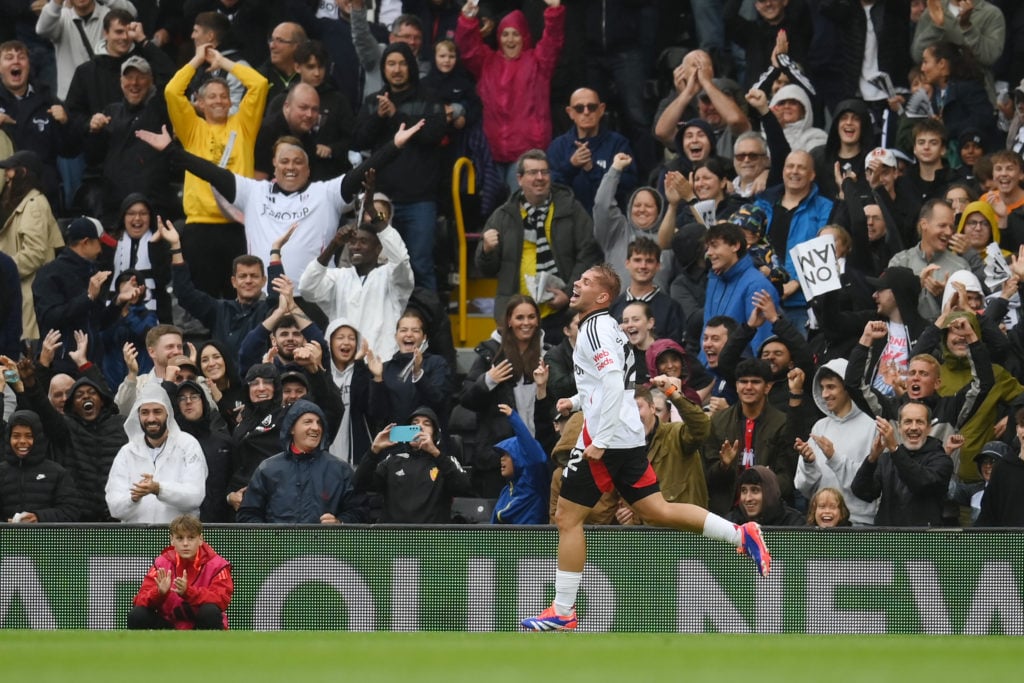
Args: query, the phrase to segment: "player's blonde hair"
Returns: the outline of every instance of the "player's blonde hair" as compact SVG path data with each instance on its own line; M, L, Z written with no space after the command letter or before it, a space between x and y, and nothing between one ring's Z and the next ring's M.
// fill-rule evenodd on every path
M593 265L589 270L594 271L597 279L600 284L610 295L610 300L613 301L618 297L621 290L621 280L613 266L607 263Z

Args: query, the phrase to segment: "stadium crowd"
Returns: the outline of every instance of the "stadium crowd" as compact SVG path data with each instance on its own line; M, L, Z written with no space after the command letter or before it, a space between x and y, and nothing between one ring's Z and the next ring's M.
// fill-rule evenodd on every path
M0 329L4 438L0 477L0 521L168 523L186 513L211 523L444 523L466 520L452 500L491 501L494 524L548 524L583 418L556 410L576 393L572 357L580 320L569 307L575 281L592 265L608 261L623 281L611 311L628 337L636 372L629 378L665 499L698 504L735 522L780 526L1024 526L1024 362L1024 4L1008 0L380 0L0 0ZM480 191L466 201L477 275L496 279L495 330L461 374L447 317L454 249L451 168L464 155L474 162ZM824 235L836 286L812 293L793 249ZM587 522L643 525L642 517L609 489Z

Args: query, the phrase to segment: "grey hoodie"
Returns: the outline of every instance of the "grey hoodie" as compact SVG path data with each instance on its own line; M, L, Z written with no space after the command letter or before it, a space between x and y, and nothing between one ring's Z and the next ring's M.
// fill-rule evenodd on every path
M846 372L848 361L844 359L833 359L818 369L815 374L812 387L812 392L817 408L827 416L816 422L811 431L811 435L823 436L831 441L834 447L834 456L827 458L812 438L809 442L815 454L814 463L808 463L800 457L794 482L797 489L809 499L819 488L832 487L840 490L850 511L850 521L855 525L873 525L878 502L867 503L851 492L851 485L858 470L870 451L876 432L875 421L853 403L849 412L841 418L828 409L822 396L821 381L824 369L831 370L842 380Z
M623 283L623 288L627 287L630 279L625 263L629 243L641 236L646 236L657 242L657 235L666 208L664 199L655 187L646 186L637 188L631 195L625 213L618 207L615 198L622 172L610 166L602 179L595 196L593 212L594 232L595 239L605 255L605 261L613 266ZM641 229L634 225L631 218L631 207L638 193L645 190L652 193L658 205L658 216L649 229ZM672 264L672 252L666 249L662 251L661 268L655 282L667 293Z

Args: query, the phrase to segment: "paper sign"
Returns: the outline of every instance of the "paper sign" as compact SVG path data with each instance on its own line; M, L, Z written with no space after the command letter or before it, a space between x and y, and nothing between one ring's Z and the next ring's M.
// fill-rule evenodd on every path
M705 226L711 227L716 221L716 203L714 199L697 201L693 206L694 211L700 216Z
M1000 289L1002 285L1010 276L1009 266L998 244L993 242L988 244L985 250L984 255L985 269L984 267L985 281L985 285L989 291Z
M808 301L821 294L841 289L840 275L834 237L830 234L814 238L797 245L789 252L797 271L797 276L804 296Z

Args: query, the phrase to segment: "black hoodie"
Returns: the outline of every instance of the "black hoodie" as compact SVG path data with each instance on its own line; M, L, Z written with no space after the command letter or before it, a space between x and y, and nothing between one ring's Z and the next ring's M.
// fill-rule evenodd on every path
M280 422L286 410L282 405L282 388L278 370L274 364L262 363L250 367L245 376L242 417L233 434L234 446L234 457L231 469L233 473L228 483L229 491L236 491L246 486L259 464L271 456L281 451L279 440ZM253 403L250 397L248 385L257 378L272 380L274 388L273 396L268 400Z
M762 505L761 512L754 518L749 517L742 504L738 502L726 517L730 520L739 524L754 521L765 526L806 526L806 519L800 512L786 505L781 496L776 475L769 468L762 466L754 466L743 471L737 479L736 492L736 500L739 501L739 493L741 486L755 484L761 486L762 496Z
M389 55L399 53L405 58L408 69L409 88L397 91L386 81L381 91L367 96L359 112L352 144L354 149L379 149L390 141L403 123L409 128L423 118L427 123L404 147L395 161L377 170L376 189L386 194L396 203L434 201L439 180L440 144L446 131L446 116L442 103L427 89L420 85L416 59L407 43L397 42L388 45L383 51L380 63L381 74L385 73L384 66ZM390 117L378 116L378 97L385 93L396 107L396 113Z
M28 410L19 410L14 413L4 427L4 456L0 466L0 522L5 522L20 512L33 512L41 523L81 522L81 500L70 473L51 458L53 445L45 435L42 422L37 414ZM34 442L28 454L23 458L15 455L10 444L10 434L14 426L26 426L30 428Z
M167 243L161 240L147 243L149 268L138 269L138 255L135 264L127 264L136 271L139 284L144 284L148 287L147 299L155 300L155 306L148 303L148 307L155 311L160 321L172 321L171 297L167 289L171 282L171 257ZM167 216L142 192L133 192L124 196L117 210L116 222L108 229L111 239L101 241L103 250L98 262L100 270L109 270L113 273L107 282L114 283L122 271L116 261L117 244L125 234L125 221L128 210L135 204L143 204L150 212L150 233L156 233L158 216ZM135 249L137 254L139 240L130 240L136 244Z
M232 459L232 440L226 432L216 430L211 427L211 409L203 389L199 384L191 380L186 380L176 387L173 393L169 392L174 410L174 417L180 429L196 438L202 448L207 465L206 494L200 509L200 518L203 522L214 523L221 523L234 521L232 511L226 500L226 496L229 492L228 482L231 475ZM196 421L189 420L181 413L181 405L177 399L181 391L187 388L197 393L202 407L202 416Z
M41 418L46 427L46 433L54 445L53 452L63 466L70 471L82 495L82 521L107 522L112 520L107 510L105 498L105 487L111 466L117 454L128 439L124 427L125 417L119 414L113 398L97 366L92 366L72 386L69 392L64 414L57 413L49 401L46 388L38 381L34 387L26 387L25 395L33 409ZM84 386L93 386L99 397L99 409L90 421L75 410L75 394Z
M441 454L436 457L407 443L398 443L375 454L370 449L361 460L355 474L355 486L358 491L370 491L383 494L383 504L380 516L380 522L399 523L448 523L451 519L451 503L454 496L472 496L473 490L468 473L463 470L449 441L443 436L436 413L428 407L421 406L410 413L409 419L419 416L426 417L434 427L433 440Z
M859 99L849 99L841 101L835 110L825 146L811 150L815 165L816 182L822 195L835 201L840 191L835 182L834 164L838 161L842 167L849 163L859 181L864 184L863 189L867 190L864 165L866 156L876 145L876 137L870 113L865 103ZM840 120L843 114L853 112L860 120L859 152L854 158L839 157L841 145L839 130Z

